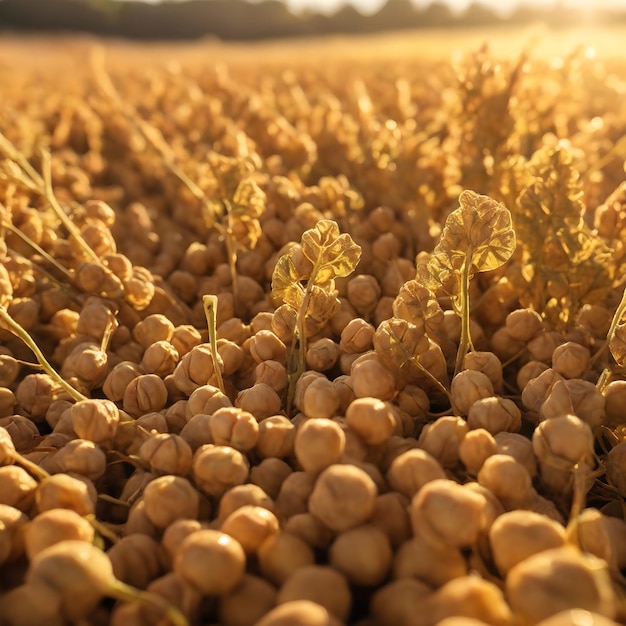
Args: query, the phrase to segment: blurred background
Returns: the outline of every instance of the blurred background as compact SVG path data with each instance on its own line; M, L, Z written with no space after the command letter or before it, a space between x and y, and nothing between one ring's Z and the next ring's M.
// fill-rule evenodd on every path
M189 40L212 37L227 41L239 41L331 35L366 34L412 29L515 26L541 23L555 29L592 24L597 26L626 24L626 0L528 0L521 2L494 0L439 0L432 2L421 0L108 0L0 0L0 30L11 33L32 32L79 32L97 35L146 40Z

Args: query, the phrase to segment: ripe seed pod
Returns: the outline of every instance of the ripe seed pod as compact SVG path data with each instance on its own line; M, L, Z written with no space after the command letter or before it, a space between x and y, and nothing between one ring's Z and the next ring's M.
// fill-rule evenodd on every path
M321 521L309 512L295 514L289 517L283 525L283 530L298 537L303 540L310 546L315 549L327 549L334 538L334 533L321 522Z
M192 475L197 487L206 494L215 497L221 497L230 487L243 484L247 479L249 471L249 464L246 458L238 451L228 446L218 446L211 444L200 446L193 456Z
M250 413L234 407L225 407L217 410L209 417L208 424L210 429L212 442L218 445L227 445L241 451L249 451L253 449L258 442L259 434L259 425L254 416Z
M594 437L589 425L573 415L560 416L541 422L534 432L532 439L533 449L540 465L542 481L547 488L555 493L566 493L571 489L573 482L573 470L576 465L582 471L591 469L594 464Z
M376 445L384 443L394 434L397 423L390 404L373 397L361 397L352 401L346 410L346 424L357 433L367 445Z
M256 624L256 626L341 626L341 622L328 612L325 608L318 604L307 600L299 600L297 601L292 601L281 604L270 611L260 620Z
M347 621L352 602L351 592L345 577L335 569L328 566L312 565L303 567L295 571L283 584L278 592L277 599L278 604L299 600L309 600L316 603L325 608L343 622Z
M526 468L512 457L504 454L495 454L487 458L478 473L477 479L480 484L488 489L497 497L508 510L525 506L535 495L532 486L532 479Z
M308 544L298 537L287 532L281 531L270 536L258 547L257 556L260 569L264 577L277 585L281 585L292 576L295 572L304 567L313 565L315 561L314 552Z
M459 461L459 446L469 429L467 422L460 417L444 416L428 424L423 428L418 441L418 446L425 451L438 460L443 467L451 468L457 465Z
M262 420L259 424L259 437L256 446L256 450L262 458L283 458L292 454L294 447L296 428L292 421L281 415L274 415Z
M217 519L220 524L230 515L235 511L242 507L250 505L264 508L273 513L275 512L275 503L261 487L248 483L240 485L236 485L225 493L220 500Z
M438 460L422 449L412 449L398 455L392 462L387 472L386 478L393 489L411 498L425 485L436 479L446 479L446 474Z
M339 462L344 451L345 445L345 433L338 424L328 419L314 419L305 420L297 429L294 444L294 452L299 463L306 472L319 473L327 467Z
M392 561L393 553L388 537L378 528L370 524L365 524L345 530L339 533L329 549L329 561L331 566L346 576L351 583L364 586L374 586L379 584L387 577Z
M563 610L576 608L591 611L612 619L616 616L616 600L605 563L599 559L582 553L575 548L566 546L543 551L523 560L510 570L506 578L506 593L514 613L527 623L536 624Z
M469 473L476 476L486 460L491 456L497 453L498 449L496 441L489 431L482 428L477 428L467 433L459 445L459 458Z
M314 379L307 387L302 395L302 405L296 405L308 418L331 418L337 413L340 403L339 395L332 381L324 377Z
M120 414L118 408L112 401L108 400L87 399L77 402L71 406L70 411L73 428L78 437L98 443L104 443L111 440L115 435L120 419Z
M339 347L331 338L325 337L309 344L306 356L306 364L309 369L321 372L327 371L334 367L338 360L341 352Z
M97 490L89 480L67 474L55 474L44 479L40 482L35 494L35 502L37 509L40 513L48 510L57 508L70 509L82 516L94 514L97 497Z
M468 565L461 551L457 548L433 543L418 533L412 538L400 545L393 558L393 577L397 579L408 578L414 578L434 588L439 587L454 578L465 576L468 572Z
M129 383L142 373L137 364L130 361L122 361L113 366L105 379L102 388L104 393L108 400L115 402L122 400L126 389Z
M30 511L38 486L37 481L24 469L16 465L7 465L0 467L0 505L12 507L24 512Z
M234 402L235 406L240 408L254 415L256 419L260 421L266 418L279 413L281 408L281 399L274 389L264 383L258 383L249 388L241 390L237 395Z
M502 363L498 357L493 352L479 351L471 351L465 357L463 363L463 369L468 369L480 371L487 375L497 393L501 393L503 384Z
M292 472L291 467L284 461L280 459L271 457L262 460L259 464L252 467L250 471L249 480L252 484L261 488L267 493L270 498L276 498L283 482Z
M138 588L145 589L149 583L164 573L164 550L158 541L144 533L128 533L113 545L107 552L115 577L119 580Z
M412 499L409 512L414 535L420 534L437 545L450 546L460 548L468 547L475 544L486 523L485 513L486 503L484 496L470 489L464 487L451 480L445 479L437 479L431 481L422 487ZM461 527L458 523L458 519L463 519L464 523Z
M319 474L309 500L309 510L331 529L340 532L354 527L367 521L374 513L377 493L376 484L363 470L351 465L332 465Z
M140 447L137 454L150 465L151 470L157 473L179 475L185 475L191 467L193 454L190 446L181 436L170 433L157 433L150 436Z
M350 372L354 394L357 398L370 397L374 397L383 400L391 400L397 393L395 378L391 372L379 361L377 356L374 357L355 361L352 365Z
M193 533L183 541L175 557L173 567L175 572L194 586L204 595L221 595L231 592L242 581L245 570L245 553L237 541L224 533L214 530L203 529Z
M171 343L167 341L157 341L146 348L140 363L140 368L145 372L149 374L155 374L162 378L173 373L176 366L179 360L179 353Z
M286 477L281 485L276 501L277 510L281 517L287 519L294 515L308 512L308 502L316 483L317 476L313 473L296 471L291 473Z
M592 554L604 560L612 571L619 571L626 563L626 523L623 519L606 515L597 509L587 508L580 513L573 524L569 525L567 529L567 537L570 543L579 546L584 553Z
M494 395L493 385L487 375L477 370L463 370L457 374L452 380L451 385L451 395L455 406L463 415L467 415L472 405L479 399L489 397Z
M247 555L256 553L261 544L270 536L279 532L279 522L275 515L268 508L252 505L244 505L231 513L223 520L220 526L221 531L235 538L240 544Z
M277 591L269 582L260 577L245 573L240 583L230 592L221 596L218 601L218 614L220 622L224 626L244 626L248 624L258 624L276 605Z
M343 353L356 354L364 353L372 348L372 344L375 332L375 328L363 318L355 317L344 328L341 333L340 348Z
M503 431L516 432L520 430L521 426L521 413L518 407L512 400L498 396L492 396L479 399L470 407L467 417L467 423L470 429L483 428L493 435Z
M55 455L55 461L62 472L79 474L93 481L95 481L105 475L107 462L105 452L90 440L74 439L61 448Z
M566 539L565 528L557 522L543 515L528 510L513 510L499 516L493 523L489 532L489 540L494 562L500 573L504 576L515 566L527 558L544 550L565 546Z
M165 475L154 479L145 486L143 495L146 515L156 527L165 529L178 519L193 519L198 518L200 502L199 494L189 481L181 476Z
M511 337L517 341L527 342L540 333L543 328L543 321L539 313L531 309L526 308L524 309L517 309L508 314L505 323L507 329Z
M513 615L500 588L494 584L474 575L469 574L465 576L451 579L424 601L424 612L434 621L429 623L440 623L447 618L455 616L463 616L476 619L480 623L484 623L504 626L513 622Z
M552 355L552 368L566 379L570 379L581 378L589 365L591 355L589 349L575 342L569 341L558 346L554 351Z

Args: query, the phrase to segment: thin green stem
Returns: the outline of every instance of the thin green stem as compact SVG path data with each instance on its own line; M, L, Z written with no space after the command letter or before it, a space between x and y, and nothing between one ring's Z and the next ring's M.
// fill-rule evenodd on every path
M174 626L189 626L189 622L180 610L166 601L161 597L149 592L138 589L114 578L105 594L122 601L133 602L139 602L145 605L150 605L164 612L167 617Z
M29 347L36 357L44 371L52 378L77 402L88 399L87 397L78 391L60 376L48 361L28 332L9 315L5 307L0 305L0 320L9 327L10 331L17 336Z

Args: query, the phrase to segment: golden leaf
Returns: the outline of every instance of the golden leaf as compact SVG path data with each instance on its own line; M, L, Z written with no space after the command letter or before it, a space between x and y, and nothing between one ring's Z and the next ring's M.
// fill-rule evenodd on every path
M626 365L626 323L622 323L617 326L609 342L609 347L610 351L618 365L622 367Z
M281 256L277 262L272 275L272 293L275 298L279 298L297 310L302 303L304 295L304 288L300 282L300 277L288 252Z
M332 220L323 219L318 222L315 227L304 232L302 236L302 252L318 269L320 276L319 281L316 277L316 282L324 282L336 277L345 277L354 271L361 257L361 248L352 239L349 234L340 234L338 224Z
M465 190L459 196L460 207L448 216L442 235L440 246L447 251L454 266L465 261L471 263L470 272L478 272L493 270L503 265L515 251L516 241L510 212L504 206L487 196L477 194L473 191Z
M239 182L232 199L233 211L233 215L242 219L248 219L257 218L261 216L265 209L266 199L266 195L256 182L250 177L246 177Z
M416 326L403 319L394 317L382 322L378 327L375 333L373 342L376 352L385 364L394 371L398 371L404 366L412 362L414 358L429 348L429 340L424 334L424 328Z
M317 285L312 285L310 292L310 298L306 313L308 318L321 322L325 322L331 318L339 311L341 304L334 292Z
M393 303L393 310L394 316L405 320L413 324L418 327L424 327L427 333L432 335L436 334L442 323L444 316L441 308L430 289L417 280L411 280L404 283Z

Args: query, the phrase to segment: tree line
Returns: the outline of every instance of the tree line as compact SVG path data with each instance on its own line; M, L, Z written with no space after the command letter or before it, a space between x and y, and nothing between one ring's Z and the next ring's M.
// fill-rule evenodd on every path
M0 29L7 31L84 32L98 35L142 39L193 39L212 36L225 40L247 40L332 34L362 34L392 30L436 27L481 26L528 23L540 20L557 27L573 25L581 17L559 4L551 8L520 6L504 18L479 2L472 3L462 14L453 13L445 3L436 1L420 9L409 0L388 0L374 15L363 15L350 5L346 5L330 16L313 12L293 13L280 1L272 0L250 3L245 0L195 0L167 1L154 5L139 1L97 0L0 0ZM610 23L626 21L626 12L604 11L594 15L595 21Z

